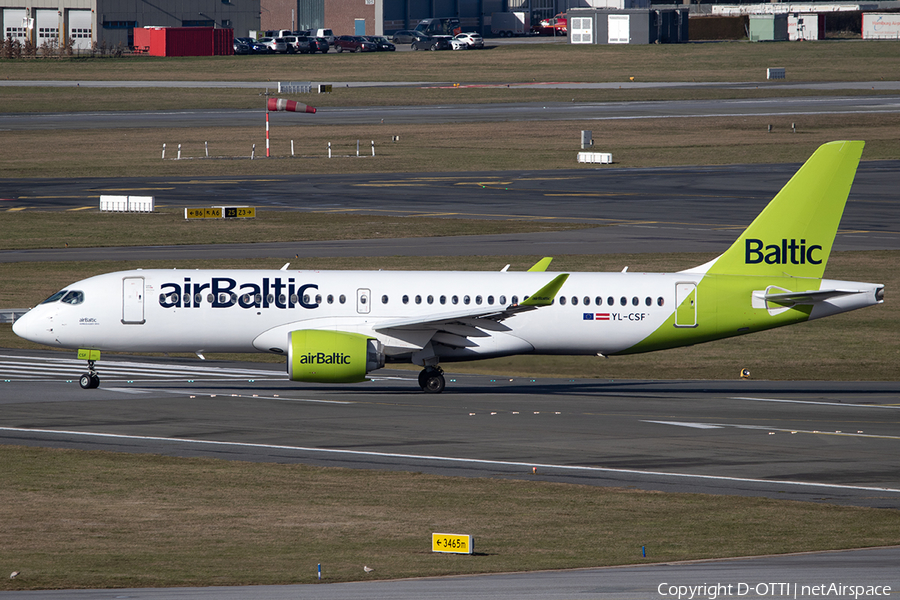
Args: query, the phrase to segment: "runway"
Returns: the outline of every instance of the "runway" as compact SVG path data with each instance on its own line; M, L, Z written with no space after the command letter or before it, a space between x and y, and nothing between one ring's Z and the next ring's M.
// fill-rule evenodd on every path
M631 119L688 118L855 114L880 115L900 112L900 96L885 95L881 96L826 96L725 100L643 101L627 102L544 102L477 104L451 104L423 106L341 107L321 107L315 115L304 115L301 120L293 113L271 112L269 118L274 128L281 124L306 125L419 124L490 122L571 121L595 121ZM200 127L258 127L265 110L243 109L218 110L185 109L154 111L101 111L77 113L54 113L0 114L0 131L96 129L122 129Z
M412 371L382 370L373 374L372 381L357 385L312 385L286 381L282 365L216 362L181 359L115 358L97 363L103 383L98 390L81 390L76 377L85 368L69 354L5 351L0 359L3 371L0 429L2 443L273 462L416 471L455 476L513 478L677 492L732 494L877 507L900 508L900 390L897 383L565 380L491 377L447 372L447 390L439 396L421 394Z

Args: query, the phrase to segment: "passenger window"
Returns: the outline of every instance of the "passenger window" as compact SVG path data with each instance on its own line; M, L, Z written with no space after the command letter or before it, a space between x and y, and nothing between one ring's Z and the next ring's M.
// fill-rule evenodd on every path
M458 304L458 296L454 295L451 297L451 301L454 305Z
M499 298L499 304L504 305L508 302L506 302L506 297L503 295L502 294Z
M329 304L333 304L334 300L334 296L331 294L330 293L327 297L327 303Z
M602 297L598 296L595 299L595 303L597 306L601 306L603 304L603 300Z
M213 294L211 293L210 292L207 296L207 301L210 305L211 304L214 302L215 298Z
M491 295L490 294L487 298L487 302L489 305L493 305L494 303L494 297Z
M417 304L421 304L422 302L422 298L420 295L416 295L415 298L415 303Z
M560 296L559 299L560 305L565 305L566 303L566 297L564 296Z
M652 306L652 298L650 297L646 297L645 302L646 306Z
M572 299L572 304L573 306L578 305L578 298L575 296L573 296Z
M317 294L315 300L317 305L322 303L322 296L319 294Z
M67 290L62 290L52 295L41 303L42 304L50 303L55 302L61 299L67 292Z
M639 298L637 297L633 297L632 300L632 305L634 306L638 306L639 304Z
M266 299L268 304L273 304L275 300L275 298L273 294L269 294ZM308 296L304 296L304 301L308 301ZM199 304L199 298L197 303Z
M511 303L514 305L518 304L518 297L514 295L513 295L511 299Z
M446 297L445 295L441 295L440 298L440 304L442 305L446 304Z
M303 299L303 303L305 304L309 304L310 302L310 297L308 294L304 294ZM283 295L279 297L282 304L284 302L283 297Z
M408 295L403 295L402 298L402 302L403 304L407 304L409 303L409 299Z
M481 305L482 303L482 296L478 295L475 297L475 301L476 305Z
M622 306L626 306L627 304L627 298L623 296L623 297L620 298L620 303Z
M383 304L387 304L389 300L389 299L387 295L383 295L381 299L381 300Z
M427 298L427 303L430 304L428 305L433 304L434 299L432 295L429 295Z
M469 305L470 303L470 296L466 295L465 295L463 299L463 303L466 305Z
M583 304L587 306L588 305L590 305L590 298L586 296L583 299Z
M607 303L609 306L613 306L615 302L613 297L611 296L607 298Z
M664 298L662 297L658 297L657 302L658 306L662 307L664 304Z
M290 302L293 304L296 304L299 300L298 296L295 294L291 294L290 298Z
M339 303L341 304L345 304L346 300L345 294L344 296L343 294L339 296Z

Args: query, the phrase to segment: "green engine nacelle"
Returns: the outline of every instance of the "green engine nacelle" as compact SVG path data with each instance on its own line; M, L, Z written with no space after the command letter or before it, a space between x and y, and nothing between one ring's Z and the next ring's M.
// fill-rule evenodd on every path
M376 339L362 334L321 330L300 330L289 333L287 368L290 379L294 381L317 382L348 383L364 381L366 373L383 367L385 362L382 344Z

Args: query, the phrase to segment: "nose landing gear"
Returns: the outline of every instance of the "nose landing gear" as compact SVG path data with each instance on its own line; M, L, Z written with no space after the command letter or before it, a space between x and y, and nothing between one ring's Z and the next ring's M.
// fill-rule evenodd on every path
M91 350L79 349L78 354L78 359L83 360L87 360L88 366L88 372L80 376L79 385L84 389L91 389L98 388L100 383L100 379L94 367L95 361L99 360L100 356L100 352L96 350Z
M427 366L422 370L418 376L418 383L425 393L441 393L445 387L445 380L443 374L443 370L437 366Z

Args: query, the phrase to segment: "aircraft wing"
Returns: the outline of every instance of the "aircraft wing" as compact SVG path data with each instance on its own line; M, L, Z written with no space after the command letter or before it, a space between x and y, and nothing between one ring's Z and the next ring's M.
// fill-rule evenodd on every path
M490 337L490 331L503 332L512 329L501 322L518 314L551 305L556 295L569 275L563 273L520 303L510 305L504 308L488 307L471 309L382 322L375 325L374 330L391 335L391 332L408 331L433 331L431 339L451 346L465 347L478 345L467 338Z

